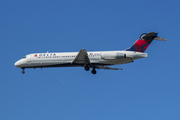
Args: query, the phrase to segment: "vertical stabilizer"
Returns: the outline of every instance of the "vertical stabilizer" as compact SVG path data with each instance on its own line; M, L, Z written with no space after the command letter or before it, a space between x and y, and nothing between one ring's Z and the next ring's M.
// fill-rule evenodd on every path
M141 52L145 52L145 51L153 40L153 39L157 40L168 41L165 39L161 38L156 35L159 33L152 32L148 33L145 33L141 34L141 35L137 41L133 44L134 45L129 48L125 50L128 51L132 51Z

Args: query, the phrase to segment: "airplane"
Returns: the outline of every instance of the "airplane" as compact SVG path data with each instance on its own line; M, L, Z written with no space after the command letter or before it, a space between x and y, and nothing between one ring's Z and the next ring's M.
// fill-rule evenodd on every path
M25 72L25 68L38 68L59 67L84 67L85 70L88 71L92 68L92 74L96 74L96 69L100 69L119 70L124 70L121 68L116 68L110 67L108 66L115 65L124 64L133 62L134 60L147 57L147 53L144 53L145 51L153 40L156 40L167 41L167 39L161 38L156 35L159 33L151 32L149 33L145 33L141 34L139 38L130 48L120 51L101 51L87 52L86 49L82 49L78 52L74 52L48 53L50 52L44 53L37 53L29 54L25 56L14 64L15 66L22 69L21 73L24 74Z

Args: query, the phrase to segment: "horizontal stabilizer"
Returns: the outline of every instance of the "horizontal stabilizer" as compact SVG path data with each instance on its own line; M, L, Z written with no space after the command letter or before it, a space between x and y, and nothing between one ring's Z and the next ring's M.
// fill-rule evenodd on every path
M155 37L157 38L154 38L154 40L167 41L169 40L159 37Z
M147 34L142 36L142 37L144 40L149 39L151 39L163 41L167 41L168 40L157 36L158 33L152 32L151 32Z
M143 33L140 37L145 40L148 39L153 39L155 36L156 38L158 33L152 32L149 33L145 34L147 33Z

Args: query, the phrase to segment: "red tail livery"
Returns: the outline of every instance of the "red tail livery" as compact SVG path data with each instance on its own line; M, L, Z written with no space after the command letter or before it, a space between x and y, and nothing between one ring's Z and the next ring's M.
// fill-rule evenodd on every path
M157 40L168 41L165 39L161 38L156 35L159 33L151 32L149 33L143 33L140 37L134 44L133 46L125 50L128 51L132 51L141 52L145 52L145 51L153 40L153 39Z

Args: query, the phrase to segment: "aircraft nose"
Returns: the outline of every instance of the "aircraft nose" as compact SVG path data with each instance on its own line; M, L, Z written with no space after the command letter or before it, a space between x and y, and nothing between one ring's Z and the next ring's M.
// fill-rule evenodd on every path
M15 62L14 66L15 65L17 68L20 64L19 61Z

